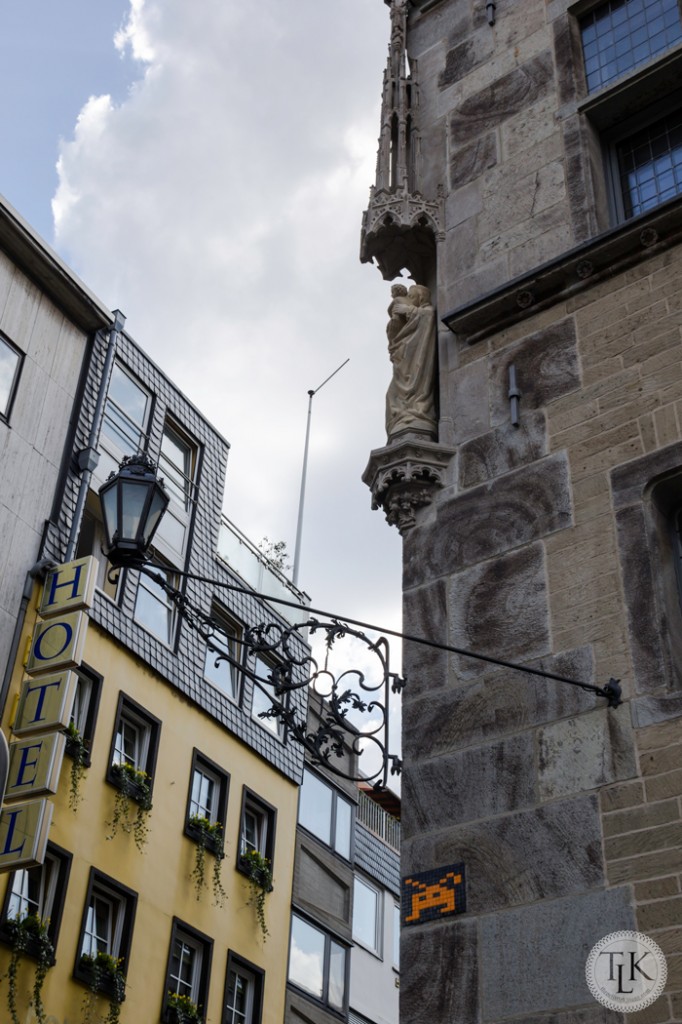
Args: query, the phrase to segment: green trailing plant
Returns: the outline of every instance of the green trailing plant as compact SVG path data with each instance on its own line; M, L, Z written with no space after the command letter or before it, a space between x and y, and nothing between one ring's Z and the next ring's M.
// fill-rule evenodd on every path
M149 778L147 773L127 763L113 765L111 770L117 787L112 820L105 823L111 829L107 839L114 839L120 830L128 834L132 832L137 849L142 853L149 834L148 817L152 809ZM136 804L136 810L133 815L131 801Z
M222 884L221 871L224 856L223 839L223 825L219 822L211 823L208 818L198 815L192 815L189 822L195 842L195 863L191 875L194 884L196 899L200 901L202 890L207 884L205 876L205 857L207 848L214 856L212 883L213 894L215 905L222 907L227 899L227 895Z
M81 956L80 963L86 974L88 989L83 1001L82 1024L93 1024L94 1012L99 996L105 994L109 1001L107 1016L101 1024L119 1024L120 1016L120 1005L125 997L125 977L121 969L122 960L99 951L96 955L85 954Z
M66 750L71 758L71 763L69 797L69 806L75 813L82 797L80 791L81 785L86 772L87 746L75 723L70 722L65 731L67 737Z
M39 916L34 914L8 921L6 925L11 947L11 958L7 973L8 985L7 1002L12 1024L20 1024L16 1006L18 968L26 952L37 960L33 986L31 1003L35 1013L37 1024L45 1024L46 1016L42 1000L42 989L47 973L54 961L54 947L48 935L48 922L44 922Z
M256 850L248 850L241 859L249 880L250 894L246 904L254 907L264 942L269 934L265 918L265 902L267 894L272 890L273 879L270 860Z
M202 1024L203 1018L199 1008L188 996L168 991L168 1007L171 1012L170 1017L173 1024Z

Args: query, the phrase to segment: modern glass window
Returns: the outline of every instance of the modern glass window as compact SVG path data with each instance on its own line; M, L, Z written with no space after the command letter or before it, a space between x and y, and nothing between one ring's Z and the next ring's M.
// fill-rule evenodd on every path
M682 41L682 30L678 0L607 0L581 19L580 25L588 91L593 92L612 82Z
M392 918L392 944L393 966L396 970L399 970L400 964L400 938L401 910L399 905L394 904Z
M228 957L224 1012L221 1024L259 1024L262 1014L262 997L264 977L262 970L258 969L230 953Z
M145 448L148 422L151 406L151 396L122 365L116 363L113 368L105 406L102 428L102 435L107 448L116 460Z
M91 976L88 972L88 963L100 953L121 961L120 968L124 975L127 970L138 894L92 868L90 876L78 947L75 976L86 983L91 982Z
M235 621L228 619L220 610L214 610L214 616L220 624L212 639L212 643L217 647L218 651L211 650L207 647L206 651L204 669L204 678L234 701L238 703L240 695L241 675L236 665L241 659L241 648L240 644L241 628ZM231 660L217 660L221 652L225 653Z
M186 436L180 428L167 421L164 426L159 455L159 475L163 480L171 501L160 523L154 543L173 561L184 554L195 494L195 485L198 462L198 446Z
M356 875L354 879L353 910L353 925L352 929L353 939L372 952L380 955L381 930L380 926L382 909L381 894L377 888L368 882Z
M289 961L289 981L319 1001L340 1012L345 1011L346 1001L347 948L321 929L292 913L291 935Z
M169 1016L169 1009L172 1004L169 1000L170 995L182 996L192 1001L198 1010L204 1009L207 1003L212 949L212 940L179 920L174 918L172 930L165 987L164 1010L164 1020L176 1018Z
M22 360L21 353L5 338L0 335L0 418L8 420L17 383Z
M144 574L140 574L134 613L135 620L165 644L171 646L174 637L175 615L175 609L168 595L159 584ZM171 572L155 566L155 571L164 576L170 585L175 586L176 578Z
M622 196L624 218L636 216L682 193L682 110L675 110L615 143L619 191Z
M48 846L43 864L32 868L19 869L10 875L0 922L0 938L3 934L3 926L7 921L22 920L28 916L35 915L47 924L49 939L56 945L65 899L71 863L71 854L51 843Z
M281 735L281 725L279 719L272 717L259 717L273 707L269 695L270 693L274 698L274 687L266 681L271 677L274 667L274 663L257 654L253 671L258 679L263 681L260 686L254 683L253 687L252 710L252 717L262 726L267 729L275 735Z
M96 585L98 589L115 601L117 597L119 573L113 582L109 577L111 566L104 554L106 543L104 528L91 493L88 498L88 505L84 513L81 525L76 552L76 558L81 558L90 555L94 556L98 565Z
M352 805L335 789L305 767L303 775L303 781L299 795L299 811L298 820L300 824L324 843L329 846L346 859L350 859L351 851L352 816Z

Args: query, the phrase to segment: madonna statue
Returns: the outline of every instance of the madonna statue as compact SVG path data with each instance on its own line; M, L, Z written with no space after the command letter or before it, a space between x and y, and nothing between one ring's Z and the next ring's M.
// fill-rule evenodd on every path
M393 367L393 376L386 395L386 429L388 438L402 430L419 430L435 434L437 426L434 396L436 344L435 312L430 300L430 289L421 285L414 285L407 290L403 284L396 284L391 288L392 300L388 308L389 318L387 329L389 354Z

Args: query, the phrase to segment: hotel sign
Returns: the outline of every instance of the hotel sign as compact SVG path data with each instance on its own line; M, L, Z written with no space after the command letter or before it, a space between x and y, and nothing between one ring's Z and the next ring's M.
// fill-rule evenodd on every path
M0 872L42 864L54 807L49 797L57 791L66 738L64 731L70 720L77 681L73 668L80 664L88 623L87 610L92 604L97 568L95 558L89 557L55 567L48 573L38 611L42 618L34 632L26 665L27 678L23 680L12 730L13 740L9 747L7 778L0 820Z

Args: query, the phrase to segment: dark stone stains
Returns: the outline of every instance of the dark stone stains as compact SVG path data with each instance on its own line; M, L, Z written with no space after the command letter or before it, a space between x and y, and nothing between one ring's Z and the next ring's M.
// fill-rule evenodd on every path
M405 839L428 832L438 831L449 823L456 824L531 806L537 798L533 766L534 740L532 733L528 731L494 744L439 757L421 764L409 763L403 777L403 801L402 835Z
M458 496L439 507L435 523L409 532L404 544L404 588L415 586L422 581L436 578L520 547L571 525L572 521L568 466L565 453L557 454ZM495 575L503 570L499 567L489 570Z
M493 422L500 423L509 420L509 365L515 364L517 383L521 393L521 412L540 407L580 387L580 375L575 328L573 318L568 318L526 337L518 343L507 347L491 359L491 379L494 383L491 398Z
M563 896L604 884L601 850L601 833L597 797L591 795L567 800L556 801L543 807L484 821L447 828L447 820L439 833L404 840L402 852L402 871L423 870L433 866L463 861L467 868L467 906L469 913L482 914L521 904Z
M447 637L447 588L444 580L437 580L433 584L405 593L403 607L403 629L406 634L436 640ZM407 681L404 698L409 701L430 690L444 685L447 678L448 662L447 652L424 645L404 641L403 673Z
M494 50L492 35L488 32L467 39L450 49L446 55L445 66L438 80L438 86L442 90L456 83L485 61L489 59Z
M547 452L546 418L544 412L536 411L522 416L518 427L514 427L508 422L489 432L476 438L460 447L459 468L459 481L462 488L470 487L542 458Z
M496 138L494 133L489 133L468 144L455 148L452 154L449 167L450 181L450 189L455 190L480 176L484 171L493 167L497 164L498 159Z
M550 649L546 578L542 545L535 544L466 570L453 578L451 588L452 624L451 641L456 646L494 656L519 660L548 653ZM485 663L470 658L454 656L453 661L460 679L468 678L485 670Z
M479 1021L478 992L478 973L477 922L469 920L454 921L451 917L447 923L434 928L418 927L404 929L401 939L401 975L400 1018L413 1024L431 1024L435 1021Z
M497 80L489 86L463 101L452 116L450 122L450 131L452 140L459 143L467 142L496 127L546 94L552 86L554 77L553 60L550 51L545 51Z

